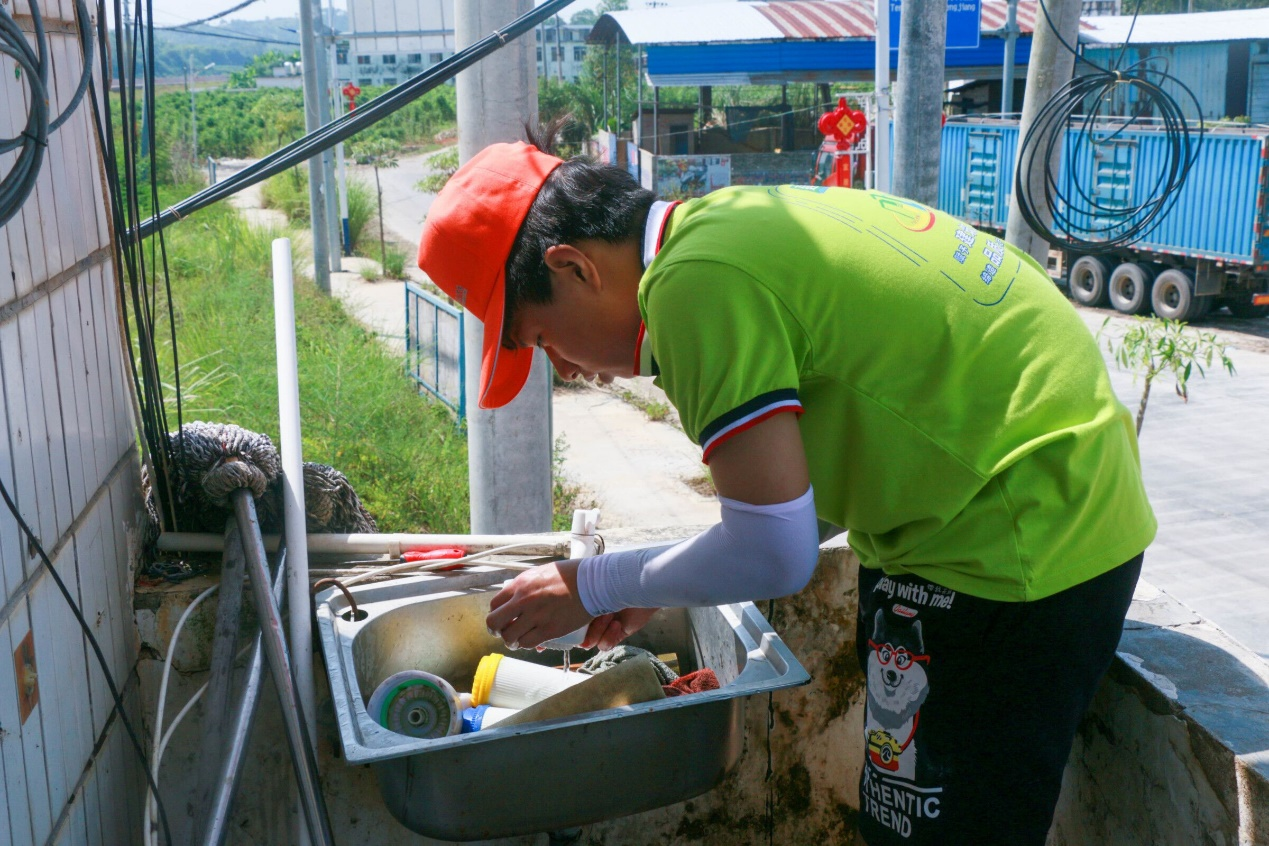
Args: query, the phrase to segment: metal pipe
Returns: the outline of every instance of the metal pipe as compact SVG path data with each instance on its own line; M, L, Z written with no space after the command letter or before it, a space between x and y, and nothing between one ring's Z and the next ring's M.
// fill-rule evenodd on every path
M381 554L397 557L404 551L446 548L459 548L470 553L512 544L525 544L516 554L535 555L567 555L569 540L567 533L531 534L307 534L306 539L309 554L348 555ZM156 543L157 550L167 552L221 552L224 548L224 536L216 534L168 532L160 535ZM277 551L280 541L280 535L266 535L263 539L267 550Z
M196 808L209 808L209 801L216 791L225 739L232 718L230 694L232 688L233 668L240 623L245 563L241 533L236 522L231 520L227 526L207 693L204 702L204 715L198 765ZM204 832L211 824L211 817L205 816L197 820Z
M1005 28L1005 43L1002 76L1002 93L1000 110L1003 115L1011 113L1013 109L1013 100L1015 57L1016 43L1018 34L1017 17L1018 0L1008 0L1007 17Z
M875 26L874 77L876 100L876 118L874 125L875 150L873 155L874 169L874 186L878 191L889 192L891 183L890 170L889 124L891 115L890 90L889 5L891 0L874 0Z
M208 806L208 820L203 840L204 846L221 846L226 839L232 802L236 794L256 709L259 701L264 665L263 632L257 632L247 667L245 683L237 705L232 724L233 732L216 781L213 786L212 798ZM272 595L275 603L280 603L285 582L285 549L279 552L279 560L272 581Z
M253 498L249 489L239 489L231 495L242 538L253 599L260 622L265 655L279 700L309 839L320 846L331 846L333 841L328 814L318 781L317 761L310 733L301 715L301 704L295 676L292 672L279 608L272 595L263 544ZM309 595L306 583L300 587L301 601L300 618L306 640L310 630ZM287 590L294 591L294 566L287 566ZM292 607L292 624L294 624L294 596L289 596L289 603Z

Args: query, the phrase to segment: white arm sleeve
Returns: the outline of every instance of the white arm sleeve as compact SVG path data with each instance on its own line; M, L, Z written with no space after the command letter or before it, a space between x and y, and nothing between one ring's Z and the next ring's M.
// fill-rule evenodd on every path
M635 607L685 607L714 605L771 598L798 592L808 583L818 560L818 530L812 488L800 497L785 503L758 506L720 497L722 522L678 545L619 551L582 559L578 573L578 591L587 612L595 616Z

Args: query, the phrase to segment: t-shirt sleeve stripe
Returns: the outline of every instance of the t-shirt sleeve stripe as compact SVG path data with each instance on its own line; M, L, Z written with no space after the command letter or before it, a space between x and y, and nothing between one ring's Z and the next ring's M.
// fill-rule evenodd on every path
M708 462L711 452L718 446L729 438L778 413L789 411L801 414L803 409L795 388L767 392L722 415L705 427L700 436L700 442L703 453L703 461Z

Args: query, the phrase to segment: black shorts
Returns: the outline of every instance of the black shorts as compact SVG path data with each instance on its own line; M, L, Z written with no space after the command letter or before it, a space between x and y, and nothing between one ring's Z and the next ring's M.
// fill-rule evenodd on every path
M866 750L860 785L860 831L869 846L897 844L939 844L943 846L1043 846L1050 825L1076 730L1113 656L1143 562L1141 554L1114 570L1045 599L1031 602L997 602L958 593L911 575L886 576L879 570L860 568L857 653L867 681L864 739Z

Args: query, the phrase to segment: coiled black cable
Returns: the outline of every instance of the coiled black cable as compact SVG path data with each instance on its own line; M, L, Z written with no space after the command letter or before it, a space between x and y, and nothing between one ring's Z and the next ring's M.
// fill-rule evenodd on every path
M1071 79L1041 108L1019 146L1014 191L1020 211L1029 226L1052 244L1082 253L1097 253L1132 244L1147 236L1174 206L1199 152L1204 130L1201 105L1191 89L1147 58L1122 69L1100 67L1080 54L1058 34L1059 41L1090 70ZM1115 202L1098 195L1096 167L1084 168L1078 159L1086 150L1091 163L1098 159L1098 151L1122 142L1124 131L1143 127L1142 117L1157 118L1166 153L1156 171L1142 179L1138 172L1136 202ZM1168 86L1185 93L1198 116L1197 127L1192 129L1179 102L1167 91ZM1110 113L1117 99L1135 104L1130 115L1117 115ZM1038 197L1027 173L1043 173ZM1053 33L1058 33L1042 0L1040 7ZM1121 64L1127 50L1125 42L1115 63Z
M9 10L0 4L0 52L12 58L16 62L29 93L27 121L22 132L11 138L0 138L0 154L20 150L14 164L0 181L0 228L17 214L35 187L46 149L49 135L59 129L79 106L87 90L92 68L94 41L87 7L84 0L76 0L75 7L83 61L83 67L76 91L62 112L54 119L49 119L48 54L44 25L37 0L30 0L30 10L33 21L34 46L30 43Z

